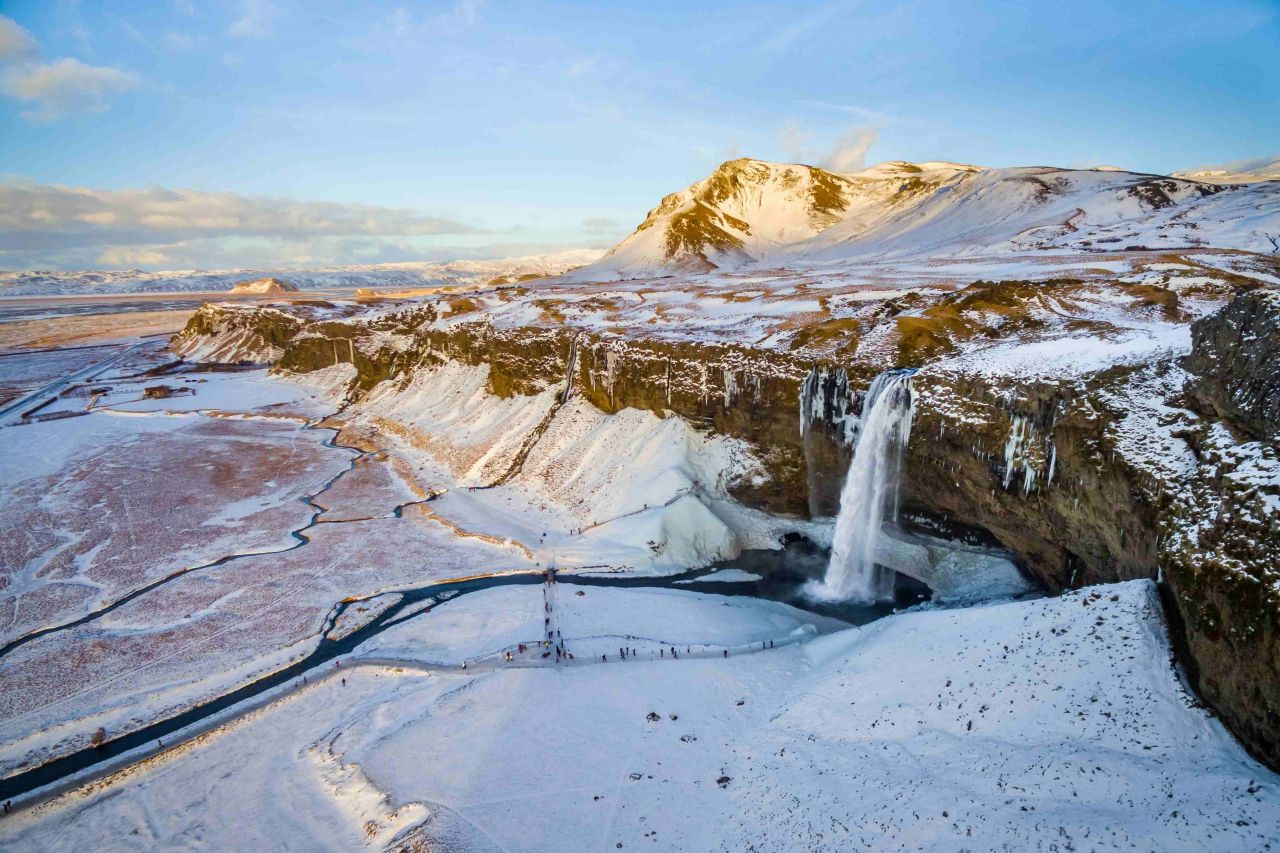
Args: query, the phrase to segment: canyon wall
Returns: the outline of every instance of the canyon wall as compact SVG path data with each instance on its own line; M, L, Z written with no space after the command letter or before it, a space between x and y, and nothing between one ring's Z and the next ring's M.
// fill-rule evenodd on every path
M1050 591L1141 577L1160 578L1183 661L1196 686L1250 749L1274 766L1280 766L1280 604L1276 595L1280 539L1272 492L1231 473L1249 464L1241 447L1274 457L1274 450L1242 444L1218 418L1227 416L1266 439L1275 436L1275 350L1241 353L1242 334L1276 347L1274 315L1263 316L1257 295L1243 294L1212 320L1196 324L1194 353L1183 367L1172 357L1093 373L1075 381L992 379L928 363L916 376L918 405L902 481L903 521L927 532L995 542L1017 555L1023 569ZM747 441L769 475L727 485L742 504L777 514L831 516L836 507L862 397L877 369L810 359L781 349L562 325L498 326L466 304L444 325L435 306L426 305L361 319L206 306L174 342L179 352L232 332L247 354L270 352L277 369L306 372L344 361L356 365L355 393L447 361L489 365L490 392L500 397L534 394L551 386L567 387L606 413L638 408ZM897 362L908 367L919 354L903 349Z

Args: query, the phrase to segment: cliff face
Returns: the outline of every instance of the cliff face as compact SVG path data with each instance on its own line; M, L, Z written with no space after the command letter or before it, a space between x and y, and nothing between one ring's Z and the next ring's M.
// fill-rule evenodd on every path
M1280 292L1260 289L1237 296L1220 311L1192 324L1192 353L1184 362L1190 374L1184 388L1191 403L1201 410L1224 419L1225 424L1206 417L1185 432L1206 476L1190 485L1187 510L1203 519L1197 530L1205 541L1176 538L1163 556L1166 575L1185 628L1183 635L1189 651L1189 671L1202 695L1215 706L1243 740L1274 765L1280 764L1280 603L1280 500L1275 499L1280 483L1251 458L1241 459L1241 447L1256 448L1258 456L1275 461L1280 429Z
M1186 365L1197 377L1187 390L1200 405L1226 419L1258 438L1270 441L1280 440L1280 291L1260 289L1236 297L1218 313L1202 319L1192 325L1192 351Z
M1263 310L1274 303L1250 293L1221 314L1195 324L1196 350L1188 364L1204 368L1204 379L1191 376L1172 357L1092 372L1071 380L996 378L940 358L968 328L948 308L941 318L919 313L932 361L915 378L918 402L912 438L903 464L903 518L911 525L939 534L994 540L1018 556L1023 568L1051 591L1142 577L1161 577L1187 667L1205 697L1258 756L1280 766L1280 479L1267 481L1265 471L1277 470L1274 447L1239 441L1215 418L1188 405L1275 428L1266 347L1275 341L1257 336L1275 318ZM384 313L370 320L207 308L193 318L178 346L247 329L280 352L276 366L299 373L346 362L356 365L358 389L405 381L417 370L451 361L488 366L490 391L497 396L530 395L569 383L573 391L607 414L631 408L676 415L698 428L746 440L767 477L726 484L743 505L792 516L830 516L837 508L863 392L880 367L815 357L803 351L557 324L500 325L470 300L457 300L447 311L435 304ZM920 330L913 326L892 350L896 363L916 360ZM1246 334L1267 342L1259 352L1235 353ZM1158 315L1178 312L1166 291L1152 308ZM1018 324L1033 321L1003 306ZM876 314L898 324L893 310ZM1018 287L1006 302L1024 299Z

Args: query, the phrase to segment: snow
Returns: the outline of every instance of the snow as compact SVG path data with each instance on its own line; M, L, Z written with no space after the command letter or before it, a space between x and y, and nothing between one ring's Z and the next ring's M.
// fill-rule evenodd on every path
M1148 327L1123 330L1111 338L1095 335L1071 335L1041 340L1003 342L935 362L924 368L925 372L952 371L981 376L1028 379L1071 379L1119 365L1143 363L1168 355L1181 355L1191 351L1190 326L1179 324L1153 324Z
M311 268L286 268L253 270L144 272L139 270L115 271L58 272L40 271L0 272L0 297L71 295L122 293L225 292L245 279L281 278L295 284L302 290L409 289L428 287L472 287L485 284L497 277L516 278L523 275L554 275L594 260L600 256L599 250L576 249L544 254L493 260L462 260L440 263L415 262Z
M572 273L580 281L654 277L664 274L775 268L812 269L820 265L972 257L1069 248L1091 250L1103 244L1179 249L1200 246L1270 253L1280 207L1280 181L1266 179L1277 164L1263 161L1241 164L1245 170L1215 172L1217 187L1205 187L1206 172L1166 178L1110 168L1078 170L1037 167L986 169L941 163L886 163L849 175L826 175L843 195L843 206L827 218L813 215L807 189L815 179L810 168L746 160L723 165L717 174L745 162L744 175L724 197L714 175L664 199L639 229L598 261ZM709 237L668 250L678 217L698 214L709 230L736 243L726 250Z
M738 569L720 569L690 580L675 581L676 584L685 584L709 582L726 582L730 583L747 582L754 582L763 579L760 575Z
M331 391L335 374L319 371L305 375L306 381L281 381L264 369L227 373L209 372L157 379L154 383L189 389L195 392L167 398L149 399L141 396L143 383L132 383L120 386L99 400L99 406L105 413L244 413L268 416L290 417L300 420L321 417L333 410ZM340 376L352 371L350 365L326 368Z
M346 414L350 431L383 443L416 467L418 479L443 495L431 503L431 513L473 533L523 543L542 565L624 567L636 571L667 573L735 556L743 546L736 531L710 507L715 500L726 498L728 481L750 475L759 466L739 440L696 432L682 419L630 408L608 415L577 396L558 404L558 387L535 394L500 398L487 391L488 366L472 367L449 361L441 367L420 370L404 388L382 385ZM541 435L514 469L527 435L539 430Z
M1177 177L1222 184L1255 183L1253 182L1280 180L1280 157L1272 156L1249 159L1220 165L1198 167L1194 169L1172 173Z
M912 612L772 650L718 657L617 661L569 667L503 666L481 670L343 663L344 685L334 674L240 721L102 784L0 822L0 845L35 850L98 847L104 838L137 839L150 848L184 844L241 849L347 849L400 839L473 850L652 849L674 850L865 849L892 842L913 849L1068 849L1256 850L1273 841L1280 828L1280 778L1254 762L1184 690L1173 670L1153 585L1142 581L1078 591L1061 597L964 609ZM582 599L561 583L560 600L574 602L561 623L565 638L619 625L673 645L683 639L730 643L788 626L777 606L705 595L587 588ZM405 624L400 654L457 658L460 654L510 641L538 614L542 597L527 587L498 589L459 598Z

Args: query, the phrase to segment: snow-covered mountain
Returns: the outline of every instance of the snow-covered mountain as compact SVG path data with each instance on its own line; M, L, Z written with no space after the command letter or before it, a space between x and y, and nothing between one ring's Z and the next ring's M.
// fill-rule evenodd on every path
M725 163L709 177L663 199L633 234L599 260L573 274L578 279L636 278L748 267L796 267L878 259L964 257L1052 249L1079 251L1205 247L1271 252L1280 248L1280 182L1215 182L1128 172L1112 167L1082 170L1036 167L993 169L950 163L885 163L857 173L836 174L814 167L743 159Z
M359 288L386 289L485 284L496 279L506 282L526 277L557 275L597 259L601 252L591 249L576 249L552 253L494 260L462 260L438 263L418 262L339 266L311 269L245 269L214 271L177 271L145 272L140 270L55 272L51 271L0 272L0 297L64 295L92 295L122 293L225 292L246 279L280 278L296 284L302 290L326 288L341 289Z
M703 272L715 269L733 269L752 264L839 227L872 220L878 211L909 208L937 189L979 170L975 167L946 163L886 163L857 174L843 175L801 164L779 164L744 158L723 163L711 176L663 199L632 234L601 259L580 272L585 276L625 278L672 272Z
M1227 184L1255 183L1261 181L1280 181L1280 155L1250 159L1217 165L1203 166L1188 170L1173 173L1173 177Z
M264 278L242 281L235 284L230 291L233 294L268 294L292 292L299 292L300 288L290 282L275 278Z

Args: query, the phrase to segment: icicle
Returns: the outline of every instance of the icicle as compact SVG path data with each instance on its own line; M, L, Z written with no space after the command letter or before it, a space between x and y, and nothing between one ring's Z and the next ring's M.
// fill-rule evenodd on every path
M562 404L568 401L572 394L574 377L576 369L576 365L578 350L578 336L575 335L571 340L566 365L565 383L560 396L560 401Z
M606 350L606 389L609 395L611 405L613 404L614 398L613 392L614 386L615 372L617 360L617 354L612 349Z
M737 392L737 376L736 372L722 369L724 380L724 393L723 397L724 403L724 408L727 410L732 404Z

